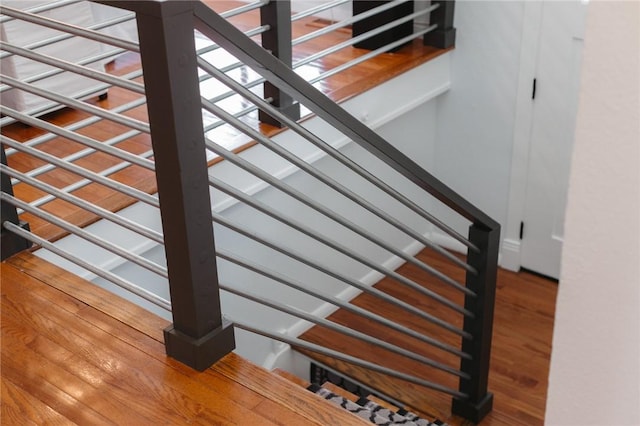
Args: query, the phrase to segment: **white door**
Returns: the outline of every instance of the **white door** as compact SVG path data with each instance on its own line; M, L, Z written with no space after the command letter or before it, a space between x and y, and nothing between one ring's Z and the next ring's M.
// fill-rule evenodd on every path
M564 220L571 158L578 101L582 50L586 10L586 1L544 1L543 6L537 64L530 146L521 247L521 267L555 278L559 278L562 246L564 231Z

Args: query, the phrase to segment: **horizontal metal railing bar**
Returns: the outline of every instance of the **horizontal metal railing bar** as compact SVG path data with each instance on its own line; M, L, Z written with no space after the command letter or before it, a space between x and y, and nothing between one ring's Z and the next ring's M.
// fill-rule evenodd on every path
M381 266L360 255L354 251L325 236L291 217L287 217L264 203L245 194L228 184L217 179L209 175L209 181L211 186L245 203L255 209L309 237L314 239L344 255L387 276L393 277L392 270Z
M403 258L408 256L404 253L396 254L399 250L391 246L377 237L373 236L361 227L349 220L327 208L317 203L307 195L272 176L241 157L205 138L206 147L226 160L257 177L300 202L315 210L339 224L390 252ZM440 303L447 307L468 317L473 318L474 314L465 308L429 289L422 286L392 270L368 261L363 256L361 261L387 276Z
M232 90L243 96L286 126L323 151L407 207L468 247L478 251L477 247L466 238L406 197L364 168L355 162L295 121L291 119L257 95L219 70L219 69L205 61L199 61L199 66L212 75ZM431 248L458 265L475 274L478 272L468 264L460 265L461 261L449 252L434 244ZM430 245L422 241L426 246Z
M58 1L47 3L24 9L23 10L30 13L39 13L51 10L78 3L82 2L84 0L62 0ZM2 16L0 19L0 23L5 23L14 20L15 18L8 16Z
M70 131L74 131L89 126L103 119L100 117L92 116L66 126L64 127ZM142 97L128 103L115 107L110 111L117 113L127 111L142 105L146 104L146 98ZM45 134L37 137L23 143L25 145L32 147L34 147L38 145L50 141L58 136L50 132ZM16 151L12 149L5 150L8 157ZM136 130L133 131L138 133L135 135L143 133ZM107 141L102 143L107 144ZM9 118L14 119L10 117Z
M135 199L155 207L159 207L159 203L158 198L136 189L83 168L71 163L65 162L54 156L30 147L24 145L4 135L0 134L0 141L6 145L46 162L50 162L60 168L85 178L91 181L102 185Z
M150 126L145 122L112 112L112 111L91 105L68 96L61 95L49 90L43 89L31 84L23 83L13 78L4 75L0 75L0 82L7 84L13 87L44 98L57 102L62 105L98 116L108 120L140 131L146 133L150 133ZM5 114L16 118L15 114ZM23 117L31 117L26 114L22 114ZM55 127L60 128L51 124L49 128ZM2 107L7 110L9 108L4 107Z
M235 264L298 291L353 313L369 319L411 337L459 357L472 360L471 356L452 346L441 342L429 336L419 333L412 329L392 321L376 313L344 301L332 295L328 295L312 289L302 283L284 275L260 265L258 265L245 258L242 258L232 253L220 248L216 248L216 254L219 258Z
M140 49L138 44L130 41L107 35L103 33L49 18L46 18L35 14L22 11L9 7L0 5L0 13L22 20L40 25L60 31L76 35L96 41L133 51L139 53Z
M261 0L257 1L223 12L219 15L226 19L260 8L270 3L270 0ZM279 0L272 0L277 1Z
M467 395L451 388L391 369L333 350L324 347L320 345L308 342L297 338L293 338L284 334L258 329L243 322L238 321L233 317L225 315L229 321L233 323L235 327L276 340L286 343L292 346L299 347L358 366L409 382L463 399L468 397Z
M360 56L333 68L333 69L324 72L313 78L308 80L309 84L313 84L345 70L368 60L372 58L420 37L436 29L438 25L432 25L427 28L414 33L403 38Z
M270 25L262 25L251 30L245 31L244 34L248 37L253 37L257 35L261 34L271 29ZM197 50L197 55L200 56L220 48L220 46L214 43L209 46L207 46Z
M223 290L227 292L270 308L334 331L345 335L377 346L389 351L429 366L447 373L466 379L470 378L469 375L444 364L420 355L403 348L367 334L321 317L317 317L291 305L286 305L265 297L246 292L222 283L218 286Z
M325 57L342 49L353 45L383 32L405 22L412 20L415 18L431 12L437 8L439 3L428 8L402 17L354 37L308 56L292 65L294 69L298 67L309 63L321 58Z
M210 112L231 125L270 150L348 199L354 202L401 231L414 238L416 233L410 228L402 224L390 215L371 203L348 188L340 184L330 177L287 150L276 144L260 132L255 130L212 103L203 100L203 106ZM436 269L388 244L354 223L328 209L324 208L318 204L312 203L310 198L306 204L351 230L366 238L388 251L416 266L459 291L475 297L475 293ZM442 303L447 304L438 298L430 295Z
M41 73L29 76L20 80L24 83L30 83L42 80L65 72L65 70L61 68L54 68ZM111 51L105 52L95 56L84 58L80 61L76 65L86 65L97 62L125 51L122 49L116 49ZM109 85L104 85L94 89L99 91L108 89L112 85L108 84ZM1 93L12 88L7 85L2 85L0 88L0 93Z
M338 6L343 4L348 3L353 0L336 0L332 2L326 2L315 7L310 8L301 12L295 14L291 16L291 21L293 22L315 14Z
M136 93L144 95L145 91L144 85L139 83L134 82L127 79L93 69L88 67L63 60L47 55L38 53L0 40L0 49L4 50L23 57L42 63L56 67L96 80L100 81L132 91Z
M388 164L398 172L462 216L480 227L491 230L499 228L499 224L474 205L440 181L386 141L382 137L362 123L308 83L304 79L252 41L242 36L241 32L202 4L194 2L195 27L202 33L215 41L237 58L245 63L280 89L286 92L305 105L313 112L338 130Z
M246 115L259 109L258 107L254 105L246 108L233 114L232 114L235 118L239 118ZM218 120L204 127L204 132L206 133L214 129L223 125L229 124L222 120ZM272 102L274 98L267 98L266 101L268 102Z
M61 190L53 186L43 182L2 164L0 164L0 170L7 175L17 180L53 196L54 198L63 200L92 213L101 218L112 222L151 240L160 244L164 244L164 240L162 234L138 223L136 223L126 218L76 196ZM32 206L38 206L32 202L28 204Z
M55 43L60 42L75 37L75 35L73 34L64 33L56 36L36 41L28 45L22 46L24 49L33 50ZM90 26L86 29L97 30L116 25L135 19L135 14L129 14L119 17ZM9 52L0 53L0 59L3 59L14 54ZM127 51L124 49L118 49L122 51Z
M292 40L292 47L323 35L347 26L394 7L406 2L408 0L394 0L387 3L385 3L360 14L351 17L304 35Z
M90 148L86 148L61 158L63 160L69 162L73 162L97 152L95 149ZM113 145L119 143L137 135L141 133L135 130L131 130L103 142L104 145ZM54 169L55 167L49 164L44 165L28 171L28 176L35 177ZM143 158L148 158L143 155L135 154Z
M217 223L235 232L283 254L295 260L342 282L381 299L417 316L424 319L466 339L472 340L473 336L461 329L449 323L426 312L420 310L408 303L387 294L373 287L367 286L359 282L329 268L321 265L314 260L282 247L276 243L262 237L256 232L247 231L244 227L235 224L228 219L217 213L212 212L212 220Z
M62 249L58 246L30 232L24 230L11 222L5 221L2 225L5 229L24 238L65 259L102 278L113 283L139 297L161 308L171 312L171 305L169 301L158 296L153 293L107 271L89 263L81 259Z
M85 178L71 184L61 189L62 192L69 193L78 190L92 183L92 181ZM122 162L101 171L97 175L104 176L109 176L130 166L131 164L126 162ZM55 197L49 194L31 202L30 205L39 206L45 204L55 199ZM151 150L140 155L141 157L146 158L153 156L153 151ZM55 166L51 167L55 169Z
M88 146L98 151L100 151L149 170L154 170L154 164L152 161L145 159L113 146L103 144L98 141L83 135L69 131L61 127L49 123L43 120L23 114L13 109L0 105L0 112L16 119L24 123L47 131L69 139L85 146Z
M164 278L168 278L167 269L155 263L124 249L117 245L109 242L87 231L37 207L32 206L25 202L6 193L2 192L0 194L1 199L17 207L66 231L78 237L127 260Z

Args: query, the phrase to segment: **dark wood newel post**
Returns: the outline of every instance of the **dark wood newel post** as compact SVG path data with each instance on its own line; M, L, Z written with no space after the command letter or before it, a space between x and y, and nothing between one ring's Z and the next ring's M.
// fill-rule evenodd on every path
M6 230L2 227L0 231L0 256L2 261L17 253L27 249L32 246L31 242L13 233ZM0 219L1 223L7 221L19 226L28 231L30 226L25 222L20 221L17 212L16 207L4 201L0 201L1 213ZM12 196L14 195L10 177L1 172L1 191ZM1 145L1 163L6 166L7 160L4 145Z
M277 1L271 1L266 5L260 8L261 21L262 25L269 25L270 29L262 34L262 47L270 52L281 61L290 68L292 67L292 42L291 19L291 0L279 0ZM273 98L272 105L289 118L295 120L300 119L300 105L292 97L269 82L264 82L264 99ZM281 123L260 109L259 114L260 121L266 123L279 127L284 127Z
M487 414L491 411L493 403L493 394L488 392L488 376L489 372L496 285L500 230L499 226L491 230L477 225L471 225L469 232L469 240L479 248L481 252L476 252L470 249L467 262L477 270L478 274L467 272L466 283L468 288L474 291L478 297L465 296L465 308L474 313L476 318L465 317L464 324L464 330L472 335L474 339L464 339L462 347L463 352L471 354L472 360L463 359L461 363L461 371L471 375L469 379L460 379L459 390L469 396L467 399L453 399L452 413L477 423Z
M200 371L204 370L235 348L233 326L222 319L218 281L203 129L194 37L194 20L191 2L170 1L166 2L139 1L123 3L136 10L149 118L151 128L171 295L173 325L164 331L166 350L168 355ZM122 4L116 1L115 6Z
M433 0L431 4L439 4L438 8L430 14L430 24L436 24L438 25L437 29L424 35L423 41L425 45L436 47L442 49L453 47L455 45L456 31L454 27L454 18L455 0Z

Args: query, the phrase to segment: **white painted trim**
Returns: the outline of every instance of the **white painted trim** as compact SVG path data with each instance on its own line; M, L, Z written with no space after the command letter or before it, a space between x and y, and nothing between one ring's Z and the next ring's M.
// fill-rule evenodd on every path
M520 269L521 265L520 260L520 252L521 244L520 240L516 240L510 239L505 238L502 243L501 257L499 263L502 268L512 271L516 272Z
M520 51L518 85L511 165L509 195L506 225L503 230L502 255L502 266L510 270L518 270L521 264L519 236L520 230L520 224L524 217L529 159L529 149L533 116L533 102L531 98L532 83L536 73L542 15L543 2L539 1L525 2L522 37ZM513 243L517 241L517 248Z

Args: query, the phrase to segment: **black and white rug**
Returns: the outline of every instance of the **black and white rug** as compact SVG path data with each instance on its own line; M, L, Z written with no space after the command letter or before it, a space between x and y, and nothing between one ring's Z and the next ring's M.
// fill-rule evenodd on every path
M361 398L356 402L351 401L313 383L308 389L313 392L321 396L330 402L341 407L354 414L370 422L375 425L385 426L389 425L422 426L446 426L446 423L436 420L432 422L427 420L405 410L400 410L397 412L392 411L373 402L365 398Z

